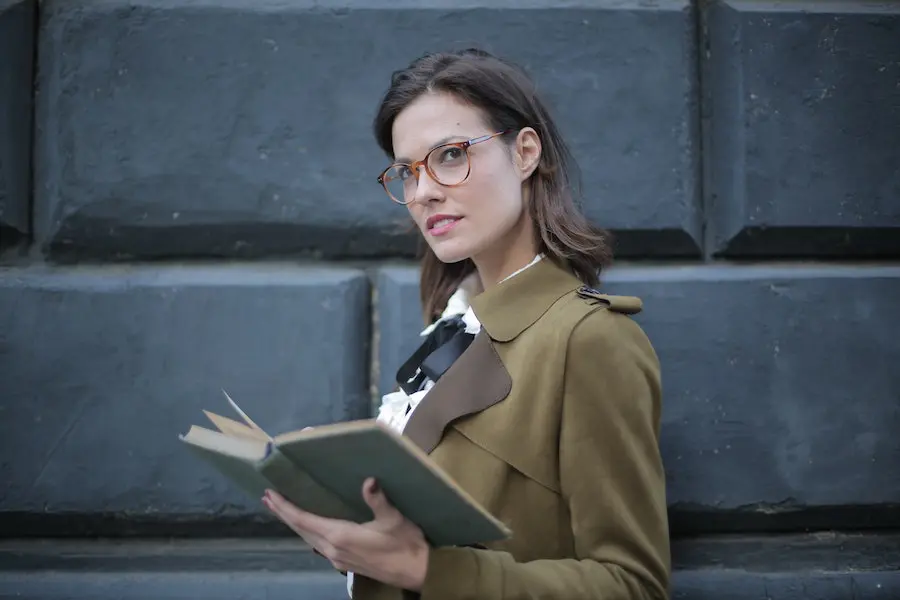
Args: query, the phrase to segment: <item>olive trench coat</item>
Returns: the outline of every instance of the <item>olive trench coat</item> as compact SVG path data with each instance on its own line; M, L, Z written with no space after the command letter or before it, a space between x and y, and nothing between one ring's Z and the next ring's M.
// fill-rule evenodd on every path
M639 298L603 295L584 287L574 275L546 259L475 297L471 305L483 328L471 344L429 392L412 415L403 433L423 449L476 500L512 530L510 539L477 547L432 548L424 588L416 594L355 575L353 600L450 600L489 599L627 600L668 598L670 567L664 472L658 445L661 404L659 361L647 337L629 315L642 310Z

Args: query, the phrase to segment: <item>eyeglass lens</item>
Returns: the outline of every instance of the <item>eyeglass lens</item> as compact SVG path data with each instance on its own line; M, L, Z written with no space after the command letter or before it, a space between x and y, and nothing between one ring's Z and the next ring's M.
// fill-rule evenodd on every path
M464 181L469 172L469 165L468 154L465 149L455 145L449 145L436 148L430 152L426 158L426 164L432 178L439 184L449 186L456 185ZM385 173L385 187L394 200L403 203L408 203L413 199L417 188L417 179L409 166L405 165L396 165Z

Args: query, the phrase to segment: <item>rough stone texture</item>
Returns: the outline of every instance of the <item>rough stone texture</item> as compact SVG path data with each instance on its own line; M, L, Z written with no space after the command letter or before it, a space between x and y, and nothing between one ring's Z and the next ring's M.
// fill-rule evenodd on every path
M604 289L610 293L639 295L645 302L645 311L637 317L656 347L662 363L665 394L662 446L667 469L668 497L675 533L766 528L900 526L900 439L900 381L895 374L900 355L895 333L900 329L900 267L706 267L619 268L608 273ZM389 389L396 368L416 345L420 327L415 268L393 267L378 274L380 391Z
M281 600L313 599L318 600L347 600L346 580L338 572L308 573L227 572L156 572L126 571L111 573L58 572L0 572L0 588L18 600L148 600L152 599Z
M310 574L251 572L212 573L200 572L129 572L105 573L55 572L14 572L0 572L0 587L18 600L133 600L141 599L280 600L312 599L319 600L347 600L345 577L336 573ZM787 573L774 575L739 571L722 571L712 569L674 573L672 600L815 600L893 600L900 595L900 572Z
M204 542L185 541L111 543L104 541L84 541L72 543L15 541L0 543L0 590L14 598L214 598L218 600L233 598L308 598L337 599L346 597L345 579L295 540L224 540ZM782 600L832 600L856 598L893 600L900 592L900 573L897 569L898 543L896 536L852 536L835 534L816 536L768 536L760 538L706 539L677 542L673 545L673 600L718 600L722 598Z
M681 515L672 522L675 529L737 529L743 527L792 527L804 522L811 527L900 525L900 483L894 474L900 470L900 441L894 433L900 426L900 383L894 369L900 358L895 332L900 328L900 267L795 267L699 267L625 270L610 279L609 292L641 295L647 310L639 319L660 352L666 389L663 447L668 471L668 498L672 511Z
M872 533L821 531L822 532L770 535L715 535L674 539L671 544L673 570L690 571L701 569L712 569L766 573L800 573L814 571L835 573L869 571L897 571L900 566L900 536L895 532Z
M730 256L900 256L900 89L900 4L888 2L801 2L783 3L715 0L706 15L708 43L704 92L710 124L709 138L704 147L710 179L710 244L712 252Z
M649 9L640 2L470 2L454 8L451 2L397 3L348 1L326 10L318 2L242 1L184 3L168 0L82 2L45 0L41 14L35 230L41 247L62 261L78 257L251 256L309 252L317 256L393 256L415 252L405 208L392 204L374 179L387 162L371 136L371 118L393 71L426 51L480 45L519 62L535 74L581 164L589 216L618 231L619 254L698 255L701 235L697 178L695 43L693 11L688 0L663 0Z
M719 600L726 597L730 600L841 600L855 599L876 600L892 600L900 595L900 572L821 572L815 570L799 573L779 573L775 574L720 570L713 568L674 573L672 600Z
M30 209L32 98L34 36L37 2L30 0L0 0L0 58L0 117L0 248L10 245L14 239L30 231Z
M369 285L364 273L353 270L258 264L223 266L32 268L0 270L0 438L0 476L5 486L0 501L0 529L34 535L34 522L55 517L59 535L79 523L66 515L119 515L123 531L129 519L171 520L197 518L209 520L264 514L261 505L187 452L177 437L193 424L208 424L200 409L233 415L220 389L224 388L264 429L274 432L368 415Z

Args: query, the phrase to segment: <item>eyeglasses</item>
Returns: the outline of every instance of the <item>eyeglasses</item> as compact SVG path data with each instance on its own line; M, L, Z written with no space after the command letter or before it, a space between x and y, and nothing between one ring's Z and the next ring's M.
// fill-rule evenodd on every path
M506 133L506 130L462 141L444 144L431 149L423 160L406 163L394 163L378 176L377 180L384 188L389 197L395 202L404 205L408 204L414 199L420 174L420 168L424 167L429 176L438 184L448 187L458 186L466 180L470 173L471 165L468 148L476 144L484 142Z

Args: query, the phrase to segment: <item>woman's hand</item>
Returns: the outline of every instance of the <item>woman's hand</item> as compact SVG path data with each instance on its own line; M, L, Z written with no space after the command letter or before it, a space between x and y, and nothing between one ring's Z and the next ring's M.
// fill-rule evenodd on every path
M362 490L363 498L374 513L374 519L364 524L341 520L325 518L301 510L272 490L267 490L263 502L272 512L317 551L329 560L337 570L354 572L389 585L412 591L420 591L424 581L429 557L429 547L421 530L390 504L374 479L370 478L364 482Z

